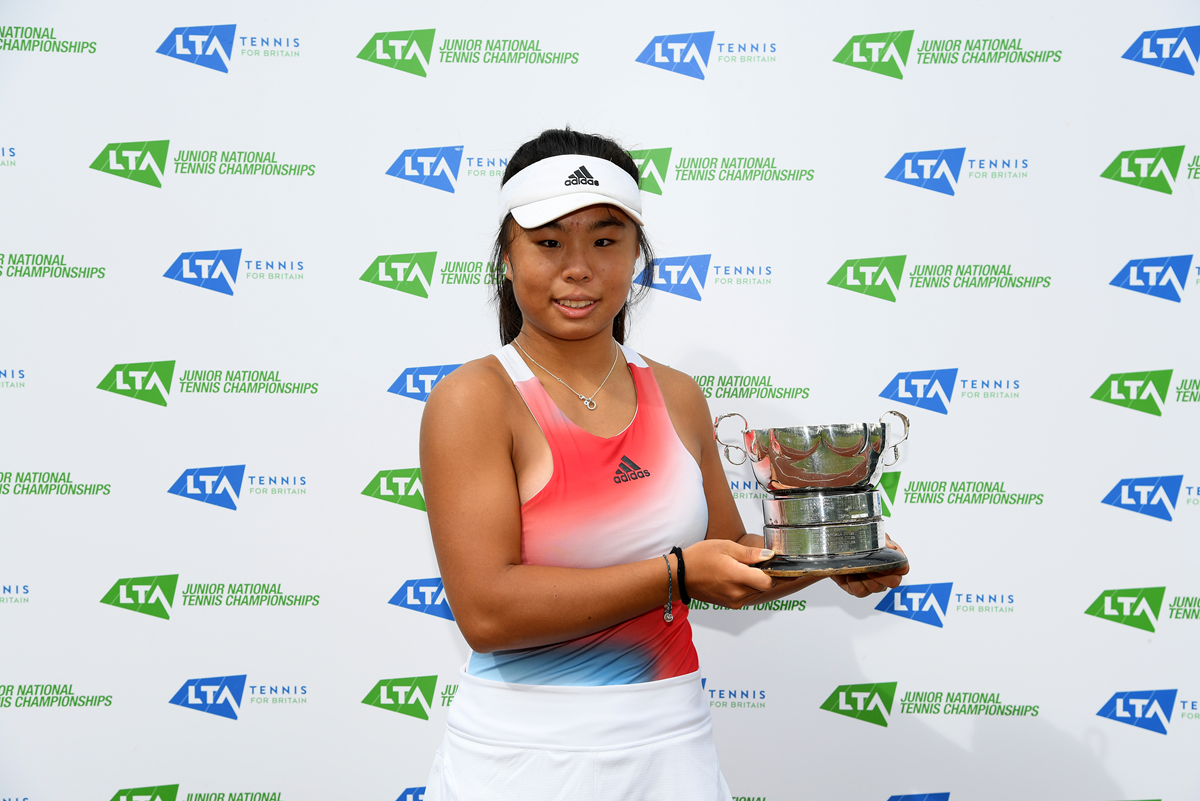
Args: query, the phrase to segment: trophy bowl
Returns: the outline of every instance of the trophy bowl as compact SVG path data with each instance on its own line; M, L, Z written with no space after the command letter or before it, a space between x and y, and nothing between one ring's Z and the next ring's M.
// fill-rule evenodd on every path
M751 429L740 413L718 415L714 421L714 437L724 448L725 459L736 466L749 460L757 482L771 497L763 500L765 547L775 551L775 557L757 565L770 575L784 577L817 576L890 571L906 566L908 559L898 551L888 548L880 495L876 487L884 469L899 461L899 445L908 438L909 422L904 415L890 410L876 422ZM718 425L728 416L742 419L741 445L719 440ZM888 415L896 416L903 429L897 434L897 423L882 420ZM742 453L741 461L733 460L731 449ZM887 462L884 455L890 448L893 459Z

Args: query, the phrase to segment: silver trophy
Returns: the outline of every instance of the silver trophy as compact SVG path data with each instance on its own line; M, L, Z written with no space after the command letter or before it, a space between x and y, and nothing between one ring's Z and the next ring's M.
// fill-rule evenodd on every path
M908 438L909 421L901 412L889 411L876 423L856 423L760 429L750 429L743 415L733 413L716 416L713 433L730 464L740 465L749 459L758 484L772 496L763 500L765 546L777 554L772 559L757 565L769 575L783 577L814 576L890 571L908 564L906 556L888 547L878 483L884 468L894 465L899 459L899 445ZM737 416L743 423L741 445L723 442L717 432L722 419ZM903 425L903 433L895 437L897 424L882 422L887 415L894 415ZM729 451L740 451L743 458L735 462ZM891 450L892 461L884 462L884 453Z

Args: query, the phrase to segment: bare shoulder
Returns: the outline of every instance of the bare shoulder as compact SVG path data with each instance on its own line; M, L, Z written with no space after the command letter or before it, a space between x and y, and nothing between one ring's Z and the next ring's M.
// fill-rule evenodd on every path
M462 365L447 375L437 384L429 395L423 417L440 423L457 422L465 425L484 423L491 426L507 415L513 391L511 379L497 359L491 356L485 356Z
M691 376L681 371L647 358L643 354L643 359L651 368L668 409L673 416L690 421L696 419L707 422L709 413L707 402L702 391Z

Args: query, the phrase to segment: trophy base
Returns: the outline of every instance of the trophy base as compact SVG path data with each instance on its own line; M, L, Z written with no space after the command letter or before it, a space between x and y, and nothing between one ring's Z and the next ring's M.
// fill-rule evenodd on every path
M851 554L833 554L821 556L806 556L802 557L778 555L767 561L754 565L770 576L791 578L800 577L817 577L874 572L889 572L903 567L908 564L908 558L899 551L888 548L884 548L874 551Z

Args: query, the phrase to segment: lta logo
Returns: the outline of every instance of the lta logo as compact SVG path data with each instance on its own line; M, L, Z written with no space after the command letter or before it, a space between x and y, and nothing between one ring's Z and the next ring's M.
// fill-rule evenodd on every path
M405 582L389 601L389 604L453 621L454 617L448 604L442 579L437 577L422 579L411 579Z
M852 36L832 61L874 73L903 80L914 31L902 31Z
M950 792L942 792L940 793L908 794L904 795L894 795L889 797L888 801L949 801L950 797Z
M1169 393L1172 370L1158 370L1116 374L1110 375L1092 395L1091 398L1156 416L1161 416L1165 400Z
M1177 693L1177 689L1163 690L1118 692L1097 712L1098 716L1106 718L1132 726L1166 735Z
M874 609L881 611L937 627L943 627L952 589L952 582L935 584L905 585L890 590Z
M99 389L165 407L170 390L175 364L175 360L144 363L117 364L112 368L97 387Z
M109 143L92 163L89 168L161 189L169 148L169 140Z
M884 177L888 179L948 195L954 197L965 154L965 148L956 148L933 151L921 151L905 153Z
M411 367L405 369L389 388L388 392L421 401L426 402L433 388L447 375L462 364L451 365L437 365L425 367Z
M380 680L362 701L363 704L425 720L429 720L429 713L435 693L437 676L416 677Z
M201 288L232 296L241 260L241 248L209 251L183 252L170 266L163 277Z
M168 490L170 494L236 511L236 504L239 498L245 471L245 464L196 468L185 470Z
M360 494L423 511L426 511L419 468L380 471Z
M1197 57L1200 52L1200 26L1180 27L1182 28L1146 31L1139 36L1121 57L1125 59L1189 75L1195 75L1197 68Z
M701 80L705 79L715 31L663 35L654 37L636 59L636 62Z
M176 801L179 785L164 785L130 788L118 790L110 801Z
M463 146L449 146L430 148L410 149L403 151L385 174L450 193L455 193L463 152Z
M383 32L374 34L356 57L360 59L421 77L427 77L436 29L422 29L405 31Z
M376 256L372 263L360 277L362 281L428 299L438 252L416 252Z
M118 579L111 589L101 598L101 603L162 619L169 620L178 581L178 574L151 576Z
M825 702L821 705L820 709L884 727L888 725L897 686L896 682L887 683L844 685L838 686Z
M651 286L655 289L701 302L703 291L711 260L711 254L657 258L654 263L654 273Z
M1183 157L1185 146L1122 151L1102 173L1101 177L1167 194L1173 194L1173 189Z
M229 73L229 55L233 50L236 25L225 25L178 27L171 32L155 52L174 58L224 73Z
M954 389L958 368L948 369L906 372L897 374L879 395L881 397L947 415L950 399L945 387Z
M830 285L891 302L895 302L905 266L906 255L846 260L827 282Z
M1102 499L1102 503L1171 522L1175 510L1182 484L1183 475L1165 476L1123 479Z
M187 680L168 703L230 719L237 720L245 686L247 674L194 679Z
M629 151L629 154L639 168L639 188L643 191L659 195L663 194L663 187L668 173L672 148L660 148Z
M1153 633L1155 630L1165 593L1165 587L1154 587L1120 590L1106 590L1085 610L1085 614Z
M1110 285L1155 297L1181 303L1181 296L1186 285L1192 262L1193 255L1151 258L1129 261L1113 279Z

